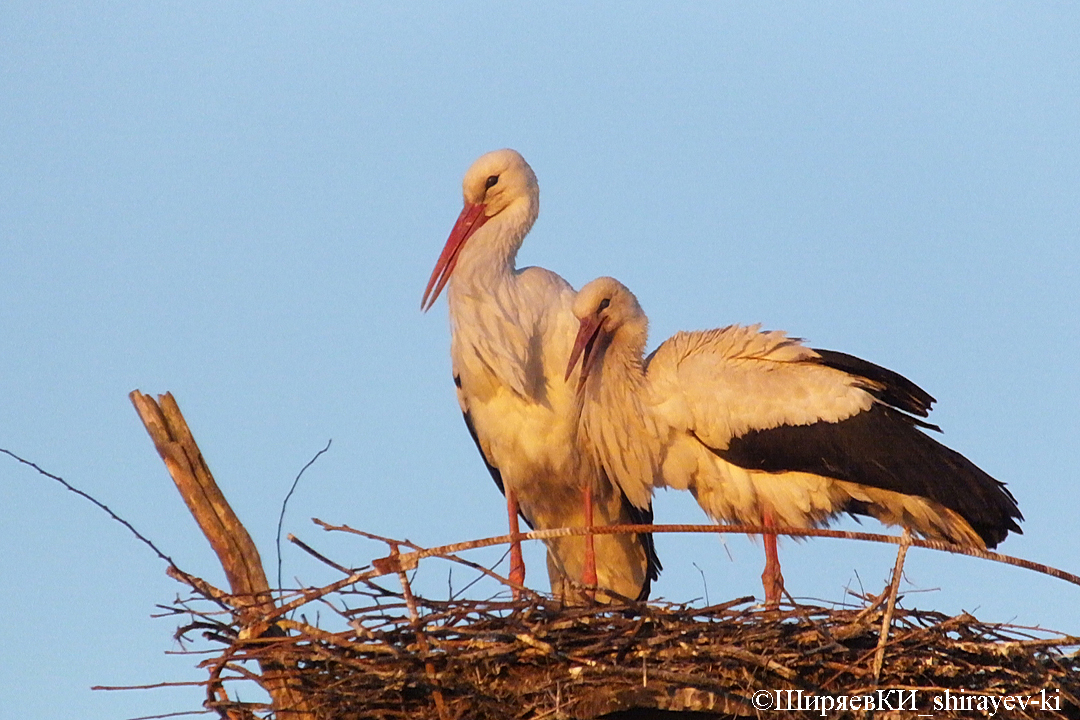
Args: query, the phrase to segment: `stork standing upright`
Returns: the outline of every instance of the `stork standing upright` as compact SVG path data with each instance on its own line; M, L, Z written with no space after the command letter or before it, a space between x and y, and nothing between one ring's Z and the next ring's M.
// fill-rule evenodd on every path
M511 533L518 533L518 514L534 529L652 522L651 503L633 505L576 444L581 400L563 378L578 323L571 310L575 291L558 275L540 267L515 268L516 254L539 213L539 188L533 171L519 153L506 149L484 154L468 170L463 181L464 207L433 270L422 300L422 309L429 309L447 285L453 376L466 425L499 489L506 495ZM549 575L554 593L574 598L563 581L568 578L631 598L646 598L660 567L649 535L614 535L558 538L547 541ZM521 585L525 572L519 542L512 545L510 579Z
M781 332L761 332L757 326L677 333L644 359L648 322L634 295L616 279L599 277L582 288L572 305L579 327L566 378L580 361L579 391L584 395L580 432L600 464L636 505L646 501L655 485L690 490L707 514L716 521L799 527L820 526L841 512L873 516L885 523L901 525L927 537L980 548L994 547L1012 531L1019 533L1022 515L1006 486L919 429L940 429L915 417L926 417L934 399L911 381L887 369L843 353L808 348ZM765 535L766 567L762 576L768 606L777 606L783 587L774 535Z

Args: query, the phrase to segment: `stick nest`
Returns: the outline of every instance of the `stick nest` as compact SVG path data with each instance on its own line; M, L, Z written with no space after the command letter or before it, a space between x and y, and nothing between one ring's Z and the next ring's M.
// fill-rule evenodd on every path
M766 612L746 598L704 608L637 603L617 606L564 607L552 599L535 596L520 601L426 600L368 584L367 589L338 590L322 599L349 628L332 633L298 621L283 621L257 639L236 624L195 608L199 601L181 601L174 609L196 617L178 636L199 628L218 650L203 665L211 670L209 706L230 718L264 716L268 706L231 699L224 681L267 681L266 659L272 656L289 684L305 697L312 716L338 719L561 718L649 718L776 717L775 702L788 705L784 718L861 717L862 712L823 711L824 696L871 696L877 718L910 717L921 712L940 718L987 716L977 711L981 696L1030 696L1026 710L998 711L997 717L1072 718L1080 716L1080 639L1035 629L981 622L967 613L953 617L934 612L896 609L880 678L874 681L873 662L881 619L880 600L865 595L863 607L834 609L801 605ZM755 693L771 690L770 707L754 707ZM1032 702L1047 697L1046 709ZM935 697L952 706L935 707Z

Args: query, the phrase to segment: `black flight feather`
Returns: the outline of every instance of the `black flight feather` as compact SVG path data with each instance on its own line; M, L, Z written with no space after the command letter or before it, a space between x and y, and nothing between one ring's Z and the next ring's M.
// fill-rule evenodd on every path
M652 533L640 533L636 536L645 551L647 565L646 570L646 576L641 591L635 600L642 601L648 600L651 590L651 582L657 580L660 572L663 568L656 550ZM625 494L622 494L622 503L630 518L632 524L652 524L654 518L653 509L651 503L647 508L641 509L634 506L628 499Z
M920 417L926 417L936 399L913 382L897 373L857 357L841 352L812 348L820 357L819 363L826 366L869 381L862 387L868 392L883 403ZM935 426L928 426L934 429L940 430Z
M965 519L991 549L1004 539L1009 531L1022 532L1016 521L1023 519L1015 499L1006 487L959 453L946 447L918 429L919 420L894 408L875 403L870 409L838 422L820 422L804 425L785 425L765 430L753 430L733 439L726 450L712 449L719 457L740 467L769 472L806 472L909 495L925 497L953 510ZM897 398L897 392L886 387L881 397ZM855 506L846 510L857 512L866 509ZM906 388L910 400L918 398Z

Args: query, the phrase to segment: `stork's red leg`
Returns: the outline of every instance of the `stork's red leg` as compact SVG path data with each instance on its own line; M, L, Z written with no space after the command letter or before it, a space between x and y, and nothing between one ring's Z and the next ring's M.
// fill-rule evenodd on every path
M524 585L525 575L525 568L522 553L520 540L515 539L511 541L510 552L510 570L508 579L519 585ZM509 527L511 534L516 536L520 533L518 505L515 494L508 489L506 495L509 520ZM520 593L519 589L513 588L512 593L515 600L519 599Z
M585 536L585 546L584 569L582 582L587 587L595 587L597 583L594 537L591 533ZM585 522L587 527L593 528L593 501L591 489L587 484L583 491L584 501Z
M765 593L765 607L774 609L778 607L784 588L784 582L781 573L777 547L777 536L773 534L765 534L763 538L766 556L766 564L761 577ZM775 523L771 511L766 510L763 514L763 526L768 527L774 527Z

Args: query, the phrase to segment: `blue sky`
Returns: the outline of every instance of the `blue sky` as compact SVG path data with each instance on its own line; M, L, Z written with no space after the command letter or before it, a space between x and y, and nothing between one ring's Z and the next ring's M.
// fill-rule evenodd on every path
M299 469L332 437L332 449L309 470L289 508L285 527L341 562L358 565L384 552L378 545L328 535L308 522L312 516L431 546L505 532L505 508L464 430L452 391L445 301L420 314L422 289L460 207L460 178L476 155L507 145L522 152L540 177L542 214L519 259L551 268L578 286L598 275L614 275L633 288L650 317L654 345L677 330L756 322L895 368L933 393L945 442L1009 485L1028 521L1001 550L1076 572L1074 453L1080 439L1080 292L1080 50L1080 10L1063 3L743 3L530 7L430 3L390 6L63 3L13 1L0 6L0 442L96 496L138 527L187 570L221 585L222 572L180 500L126 397L130 390L175 393L220 483L271 565L279 503ZM4 701L14 717L122 718L199 708L198 688L103 694L88 687L200 679L195 658L172 655L175 620L149 617L181 591L157 558L98 510L8 458L0 457L0 669L17 692ZM1076 632L1079 588L1026 571L924 551L911 552L905 604ZM759 594L762 551L745 537L665 537L658 542L666 569L653 594L677 601ZM892 565L893 549L827 540L788 542L780 550L788 587L797 596L839 601L848 587L879 591ZM658 522L703 522L691 498L660 492L655 506ZM287 546L285 578L326 583L333 574ZM432 564L416 582L434 597L446 592L447 567ZM541 548L529 548L529 584L546 589Z

